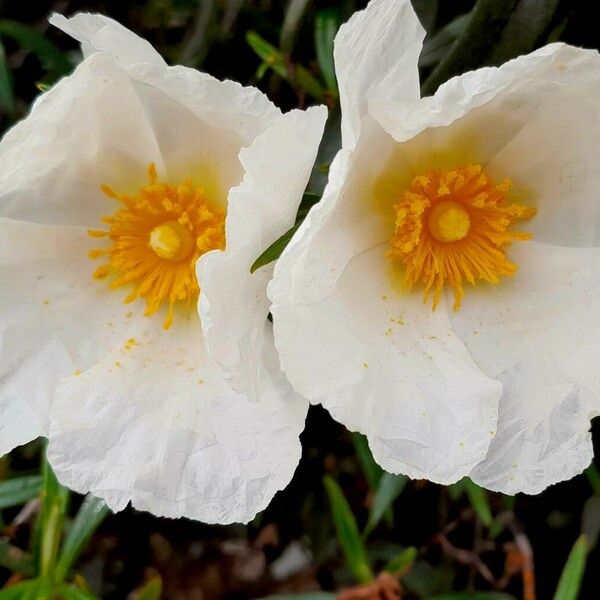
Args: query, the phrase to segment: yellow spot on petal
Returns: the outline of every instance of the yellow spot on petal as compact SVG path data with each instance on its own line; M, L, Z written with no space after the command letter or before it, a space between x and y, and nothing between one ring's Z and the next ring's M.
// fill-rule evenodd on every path
M365 363L362 363L362 365L364 368L368 368L368 366L369 366L367 362L363 362Z
M76 376L78 376L83 372L80 369L76 369L74 372L75 377Z
M204 385L204 381L203 379L199 379L198 382L198 384L202 385L203 383Z
M45 305L50 305L50 300L46 299L45 299L41 302Z
M403 263L406 270L405 283L409 289L420 283L424 289L424 301L428 302L431 296L433 309L437 307L447 281L454 289L454 309L459 310L464 293L463 281L473 285L482 280L495 285L500 283L501 277L513 275L518 267L507 259L506 250L513 242L531 239L531 233L514 231L507 229L515 222L533 217L536 209L506 202L506 196L511 184L509 179L497 184L487 176L480 165L467 165L444 171L433 170L414 178L409 187L394 206L395 224L388 256Z
M191 180L173 185L160 181L154 164L148 168L148 183L133 195L120 193L105 185L100 188L109 199L118 201L121 205L113 214L103 217L102 222L108 226L108 230L94 229L87 230L90 237L107 239L107 245L90 251L88 256L93 259L104 258L107 262L95 270L93 275L95 279L109 278L109 289L130 288L126 295L123 302L128 303L140 298L146 301L145 316L153 315L166 305L167 313L162 325L166 329L172 325L176 305L193 309L200 290L195 271L195 264L201 255L213 249L223 249L225 245L225 212L206 197L204 189L193 185Z

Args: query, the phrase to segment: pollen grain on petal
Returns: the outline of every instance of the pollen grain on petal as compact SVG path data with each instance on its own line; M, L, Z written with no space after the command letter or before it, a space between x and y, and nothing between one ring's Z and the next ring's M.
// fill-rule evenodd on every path
M482 280L494 285L500 283L501 277L514 274L518 266L508 260L505 251L512 242L531 239L531 233L508 230L515 222L533 217L536 211L532 208L507 202L506 195L512 183L508 180L497 183L487 176L480 165L467 165L444 171L433 170L415 177L394 206L394 231L387 256L401 262L406 269L405 283L409 289L420 283L424 289L424 302L431 300L433 310L438 306L446 282L454 288L454 310L460 309L464 293L463 282L474 284Z

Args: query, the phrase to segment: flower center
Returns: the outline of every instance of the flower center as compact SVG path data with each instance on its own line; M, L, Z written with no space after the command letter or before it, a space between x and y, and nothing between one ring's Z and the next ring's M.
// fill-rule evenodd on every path
M511 184L510 179L497 184L485 173L480 165L467 165L444 171L433 170L414 178L409 187L394 206L395 228L387 255L402 262L406 270L405 283L410 289L420 282L423 286L425 303L432 296L432 309L438 306L446 281L454 288L454 309L459 310L464 293L463 286L464 280L473 285L480 279L495 285L500 283L500 277L514 274L518 267L508 260L505 253L507 247L514 241L531 239L531 233L507 230L514 222L535 216L535 209L507 202L506 196Z
M441 201L431 208L428 215L427 222L429 231L434 238L440 242L454 242L463 239L468 235L470 228L470 218L468 213L459 203L452 201Z
M127 303L142 297L146 302L145 315L153 315L164 305L169 305L163 326L166 330L171 326L175 305L193 306L200 290L195 271L195 264L200 255L214 249L223 249L225 245L225 212L208 201L202 188L193 186L191 180L175 186L159 181L155 166L151 164L148 169L149 182L134 195L121 194L106 186L101 186L104 194L122 205L111 215L103 218L109 229L89 230L89 236L109 239L107 246L90 251L89 256L93 259L104 257L108 261L94 271L94 279L110 278L109 288L116 289L127 285L132 289L123 300Z
M173 261L179 261L188 257L192 250L194 245L194 240L189 230L177 221L170 221L157 226L150 232L149 239L149 246L155 252L157 256L163 259Z

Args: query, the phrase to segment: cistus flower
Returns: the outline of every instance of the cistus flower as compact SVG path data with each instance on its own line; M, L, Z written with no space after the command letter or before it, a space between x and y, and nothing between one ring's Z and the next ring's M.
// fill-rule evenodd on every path
M60 481L77 491L95 493L116 511L128 505L164 516L185 516L211 522L248 521L290 480L300 456L299 437L308 405L292 391L280 369L270 330L266 292L267 267L251 276L250 267L258 255L292 225L314 161L326 114L324 107L282 114L260 91L182 67L168 67L149 44L113 21L98 15L80 14L70 19L55 15L51 22L81 41L85 58L73 73L37 99L30 115L7 134L0 147L0 455L41 435L49 438L48 457ZM222 328L235 339L240 326L252 340L252 394L234 392L208 354L198 311L198 298L228 290L202 311L214 330ZM225 269L195 275L198 258L222 253L239 274L234 281ZM243 311L244 323L235 319Z
M373 0L365 11L354 15L340 30L334 46L342 109L342 148L332 164L323 200L313 209L278 262L270 289L276 341L284 371L299 393L324 406L346 427L366 434L376 460L388 471L448 484L467 474L484 487L508 493L534 493L583 471L593 457L589 420L600 412L600 181L597 158L600 141L600 58L598 53L555 43L496 68L484 68L449 80L431 97L419 98L418 60L424 33L408 0Z

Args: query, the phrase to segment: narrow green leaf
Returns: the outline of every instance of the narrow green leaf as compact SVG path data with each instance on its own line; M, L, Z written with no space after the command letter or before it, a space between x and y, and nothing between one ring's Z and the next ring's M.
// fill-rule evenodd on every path
M101 523L110 511L103 501L89 494L85 498L69 530L64 542L56 568L55 575L56 581L63 581L79 557L93 533Z
M554 596L554 600L577 600L579 596L579 592L585 569L589 545L585 535L581 535L577 540L573 546L561 575L557 589Z
M100 600L98 596L69 584L64 584L59 586L56 592L59 597L64 600Z
M41 581L37 579L35 580L30 580L22 582L8 588L0 589L0 600L41 600L38 595L41 585Z
M517 0L477 0L472 12L472 17L462 34L452 46L444 58L434 70L422 86L422 92L424 96L432 94L444 82L454 76L481 65L489 53L491 42L503 29L515 5Z
M293 85L298 87L313 97L320 102L324 101L325 95L325 91L321 83L306 68L301 65L295 65L292 71L287 66L283 54L275 47L262 38L258 33L251 31L246 34L247 42L257 55L272 69L279 75ZM290 76L293 72L293 82Z
M298 228L300 224L296 224L268 247L256 260L252 265L249 272L253 273L260 268L278 259Z
M439 8L439 0L412 0L412 4L423 27L428 32L432 31L435 25Z
M51 42L42 35L36 31L15 21L4 19L0 19L0 36L9 37L16 41L20 46L36 54L41 60L44 66L51 71L55 76L66 74L72 70L73 66L67 55Z
M373 580L374 576L368 563L367 554L357 526L356 521L350 507L347 502L340 487L332 477L325 475L324 484L329 500L334 523L339 541L350 569L359 583L365 583Z
M414 547L409 547L393 558L385 565L384 570L394 575L400 574L405 568L416 560L418 553L417 549Z
M281 28L280 39L280 49L286 54L291 54L293 49L299 28L303 17L312 0L289 0L283 23Z
M472 13L466 13L456 17L433 35L427 37L424 41L422 51L419 58L419 67L424 68L433 67L445 57L456 40L463 32L468 25L471 19Z
M43 466L43 485L41 497L42 506L38 519L36 535L36 553L39 563L39 572L44 577L52 579L62 532L63 523L67 508L69 493L67 489L60 485L46 459Z
M589 482L595 493L595 494L600 495L600 472L593 461L585 471L585 474Z
M41 476L37 475L33 475L10 479L0 482L0 509L2 509L23 504L36 496L40 493L42 482Z
M483 524L487 527L491 527L493 519L486 492L482 488L478 486L469 478L463 479L463 483L472 507Z
M374 491L377 490L380 481L383 476L384 472L375 461L369 448L367 438L363 435L357 432L352 432L352 440L354 448L361 465L370 489Z
M147 582L140 588L136 592L136 600L160 600L162 591L162 581L160 577L154 577Z
M515 8L501 34L500 39L493 44L488 62L489 64L498 65L518 56L532 51L543 34L549 29L559 4L560 0L520 0Z
M364 537L368 536L382 519L384 515L406 486L408 478L401 475L395 475L385 472L378 485L364 532Z
M14 109L14 103L13 84L11 72L7 62L4 46L0 38L0 109L7 113L12 113Z
M318 11L315 18L315 45L318 63L329 92L337 97L337 82L335 72L333 53L334 38L339 28L339 11L334 8L327 8Z
M581 531L586 536L590 549L593 549L597 544L600 533L600 496L596 495L592 495L585 503L582 513L582 520Z

